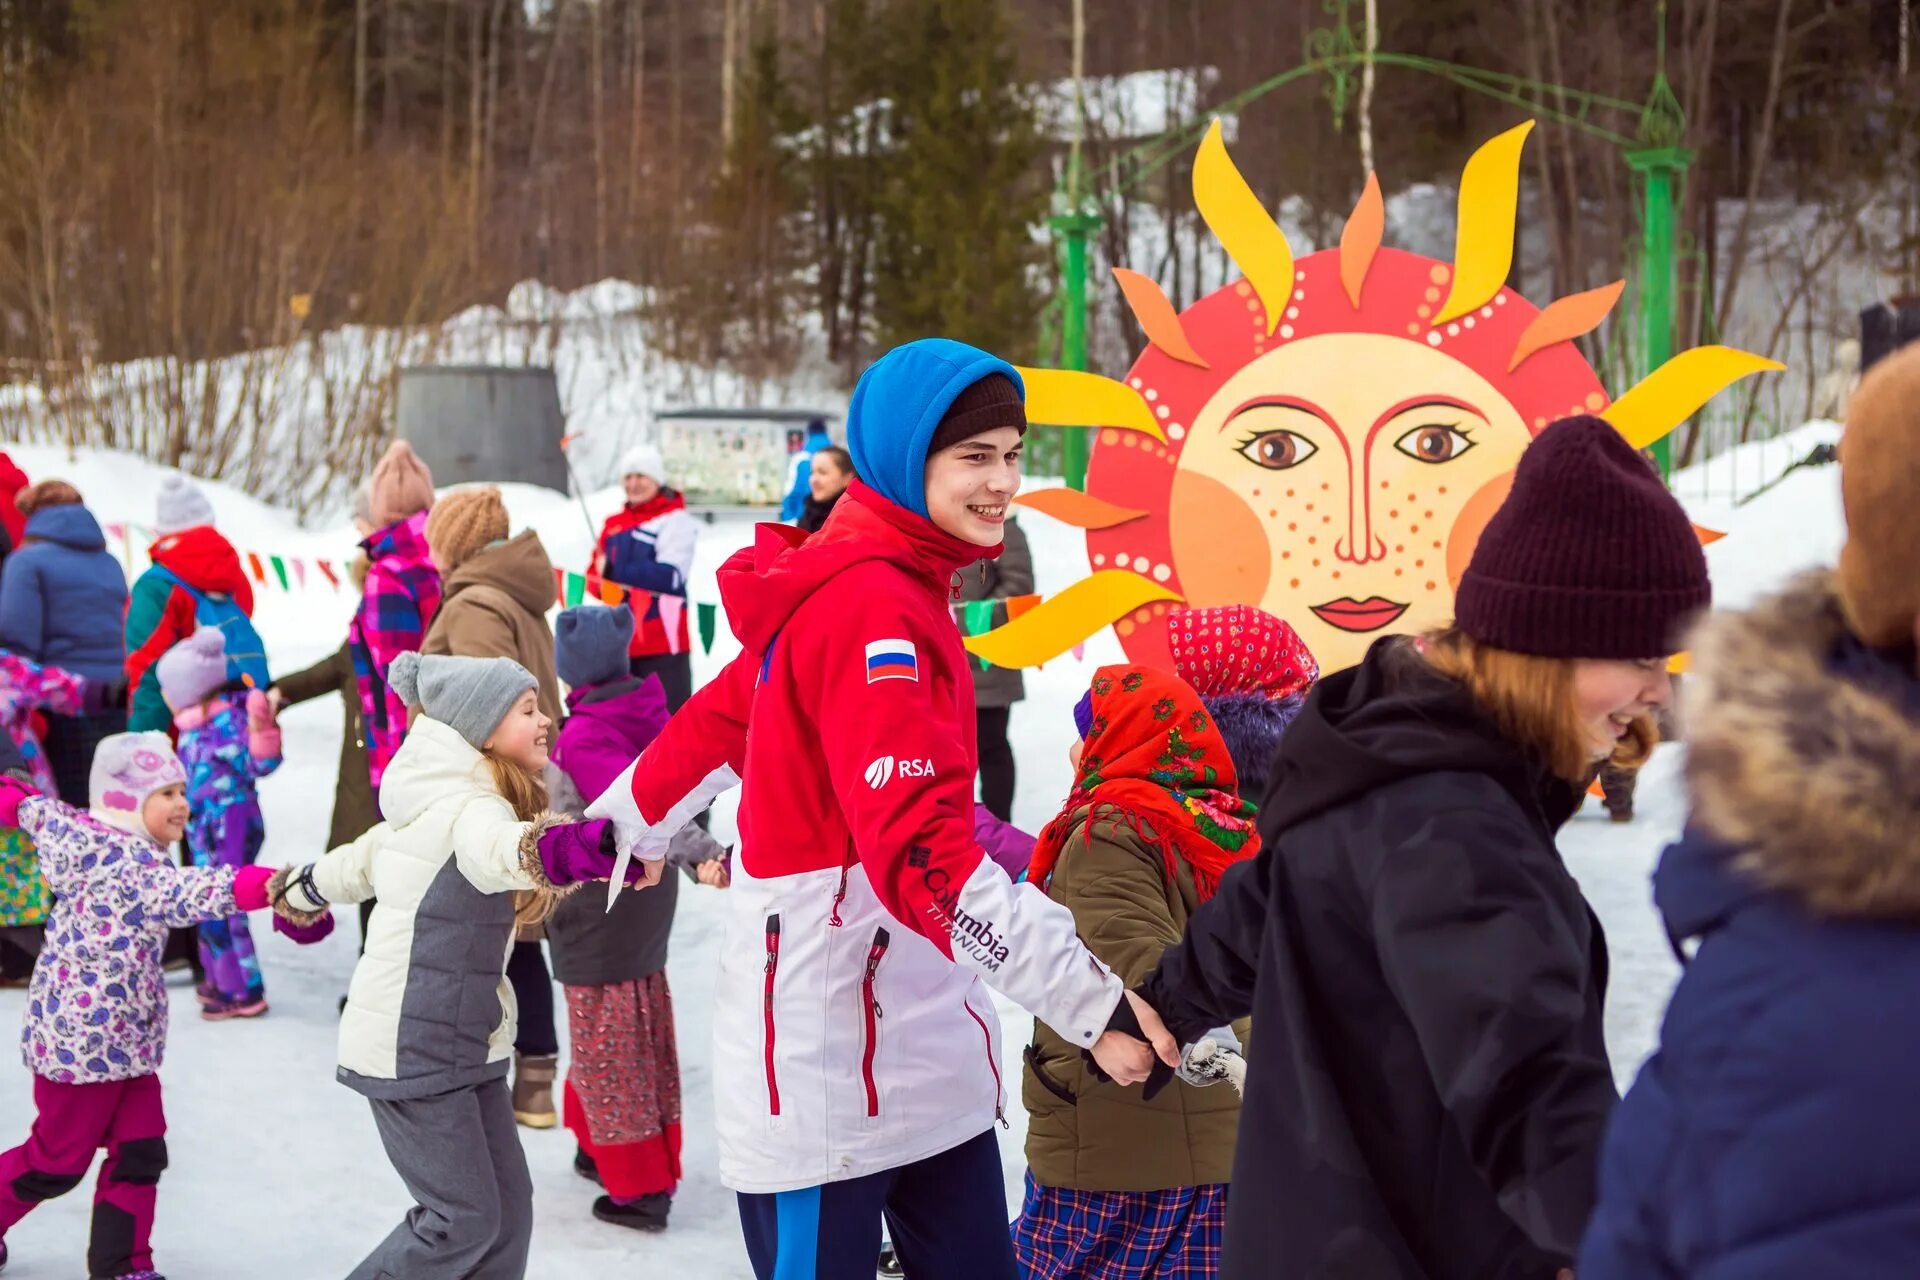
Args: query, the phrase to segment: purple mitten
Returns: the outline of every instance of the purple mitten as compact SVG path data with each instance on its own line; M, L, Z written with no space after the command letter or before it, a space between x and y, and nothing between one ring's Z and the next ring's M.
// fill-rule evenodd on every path
M331 911L322 913L314 923L299 926L276 912L273 916L273 929L300 945L310 945L318 942L330 935L334 927L334 920Z
M537 845L540 861L550 883L560 885L611 878L617 855L613 822L605 818L591 821L559 824L549 827L538 836ZM625 880L630 885L645 879L645 866L636 858L630 862Z

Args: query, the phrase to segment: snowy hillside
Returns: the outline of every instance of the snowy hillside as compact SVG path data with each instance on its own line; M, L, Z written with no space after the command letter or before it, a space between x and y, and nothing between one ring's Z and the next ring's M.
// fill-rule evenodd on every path
M202 1024L187 985L174 987L174 1025L164 1074L174 1162L160 1188L156 1262L174 1276L315 1279L340 1276L400 1218L406 1195L382 1154L364 1101L333 1081L335 1006L354 963L356 928L349 920L325 944L303 951L271 935L262 948L272 1014L255 1023ZM541 1279L650 1274L729 1280L749 1276L732 1202L716 1177L710 1053L742 1050L707 1043L722 898L716 890L683 891L670 964L686 1081L686 1177L667 1233L647 1238L590 1219L594 1188L571 1173L572 1139L563 1131L522 1133L535 1176L537 1222L531 1275ZM1593 806L1570 824L1560 844L1603 919L1614 957L1607 1030L1623 1085L1650 1048L1675 969L1650 901L1648 875L1661 846L1682 824L1678 749L1662 748L1642 779L1638 821L1615 827ZM1741 604L1802 567L1833 561L1841 536L1836 468L1801 469L1745 507L1729 508L1697 474L1675 484L1700 521L1731 535L1708 551L1719 601ZM340 732L338 704L323 700L286 715L287 765L263 783L269 865L310 859L322 851ZM1048 818L1069 784L1070 709L1097 663L1119 659L1118 643L1105 634L1088 645L1084 663L1066 658L1028 676L1029 700L1014 710L1013 733L1020 770L1017 821L1034 830ZM149 523L161 472L124 456L31 447L10 449L31 476L67 476L85 492L103 523ZM352 600L310 574L304 588L262 590L256 618L279 671L320 659L340 642ZM355 541L344 525L303 531L288 516L228 488L208 486L222 527L242 551L344 562ZM9 1233L9 1280L54 1280L75 1274L83 1254L88 1206L85 1189L42 1209ZM519 485L506 490L515 523L536 526L562 566L584 569L594 524L618 502L611 490L578 501ZM1082 536L1032 512L1025 516L1041 592L1054 593L1087 572ZM737 518L705 527L691 589L694 600L714 600L713 570L751 535L749 522ZM17 1141L31 1117L28 1074L0 1063L0 1141ZM1016 1104L1001 1138L1011 1207L1017 1205L1025 1124ZM1003 1003L1007 1079L1017 1080L1028 1018ZM704 680L738 649L722 624L712 655L695 654L696 674ZM1796 457L1835 431L1817 423L1794 436ZM19 1018L23 994L0 992L0 1027ZM720 806L715 833L732 839L732 807Z

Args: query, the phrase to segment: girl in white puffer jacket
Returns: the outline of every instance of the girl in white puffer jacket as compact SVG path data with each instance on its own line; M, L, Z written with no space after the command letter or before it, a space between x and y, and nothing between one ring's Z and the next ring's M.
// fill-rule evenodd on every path
M514 1003L503 973L516 922L514 892L535 891L532 909L544 915L563 885L611 874L614 860L610 823L568 823L547 813L542 781L551 722L537 708L535 677L512 660L405 655L392 664L389 682L416 715L406 739L385 772L380 797L387 821L311 865L280 873L272 885L276 908L297 921L331 903L377 899L341 1023L339 1080L369 1098L387 1154L419 1203L351 1275L354 1280L406 1275L411 1280L511 1280L524 1275L532 1225L531 1182L517 1133L506 1079L514 1036ZM636 881L657 879L657 864L635 865Z

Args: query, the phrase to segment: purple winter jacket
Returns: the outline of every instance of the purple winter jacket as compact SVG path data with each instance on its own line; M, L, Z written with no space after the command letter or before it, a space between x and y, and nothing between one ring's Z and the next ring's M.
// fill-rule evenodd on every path
M609 913L603 894L585 891L564 898L546 924L555 978L565 986L597 986L637 980L664 969L679 886L677 876L667 875L647 890L622 893ZM659 733L669 718L663 687L656 676L630 677L574 689L567 697L569 714L559 731L549 770L550 806L555 812L577 814L609 787ZM690 824L669 846L668 864L683 869L725 852L703 829Z

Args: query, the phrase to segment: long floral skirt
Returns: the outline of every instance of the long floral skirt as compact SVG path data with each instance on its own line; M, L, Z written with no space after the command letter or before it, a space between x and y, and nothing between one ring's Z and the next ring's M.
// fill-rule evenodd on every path
M1222 1183L1147 1192L1099 1192L1043 1187L1028 1172L1022 1213L1013 1226L1014 1251L1024 1280L1213 1280L1218 1275L1228 1187Z
M606 986L565 986L573 1061L563 1090L563 1119L584 1152L594 1161L609 1195L622 1200L658 1192L672 1193L681 1175L681 1085L670 992L664 971L640 979Z

